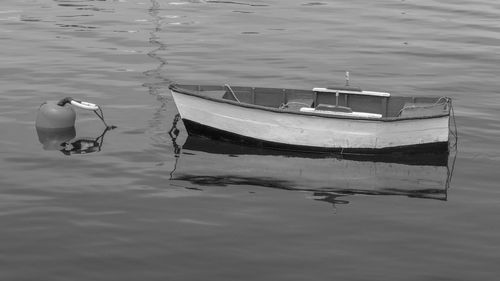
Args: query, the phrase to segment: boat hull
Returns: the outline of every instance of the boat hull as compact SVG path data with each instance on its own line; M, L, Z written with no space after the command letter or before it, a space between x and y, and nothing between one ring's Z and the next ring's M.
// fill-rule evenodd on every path
M222 101L203 98L198 96L172 91L176 105L187 130L190 135L201 135L216 139L225 139L249 144L283 149L362 153L382 153L393 151L447 150L449 133L449 115L440 116L429 118L412 118L397 120L387 120L360 118L338 118L330 116L322 116L264 109L259 107L243 106L235 102Z

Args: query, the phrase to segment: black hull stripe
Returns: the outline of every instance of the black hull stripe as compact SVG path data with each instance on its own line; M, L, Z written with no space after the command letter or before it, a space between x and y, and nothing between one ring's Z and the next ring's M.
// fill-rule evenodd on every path
M322 153L343 154L361 154L365 155L398 153L400 154L409 155L419 153L441 153L449 151L448 142L439 142L415 145L400 146L394 147L377 149L369 148L330 148L310 146L294 145L265 141L241 135L218 129L185 119L182 119L187 131L190 136L202 136L217 140L228 141L240 144L272 149L298 151L305 151Z

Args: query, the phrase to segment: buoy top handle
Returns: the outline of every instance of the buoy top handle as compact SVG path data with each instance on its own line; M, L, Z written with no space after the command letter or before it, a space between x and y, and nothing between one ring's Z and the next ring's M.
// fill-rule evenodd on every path
M69 103L70 104L76 107L87 110L93 111L99 118L109 130L116 128L116 126L110 126L106 123L104 119L104 115L102 110L98 105L91 103L78 100L74 99L70 97L68 97L61 99L57 104L57 105L62 107Z
M72 105L83 109L88 110L94 111L99 110L99 106L98 106L95 104L87 102L75 100L72 100L71 103Z
M70 97L66 97L62 99L56 104L59 106L64 106L66 104L71 102L72 98Z
M68 103L69 103L74 106L78 107L82 109L94 111L99 110L99 106L95 104L87 102L77 100L70 97L66 97L62 99L57 103L59 106L63 106Z

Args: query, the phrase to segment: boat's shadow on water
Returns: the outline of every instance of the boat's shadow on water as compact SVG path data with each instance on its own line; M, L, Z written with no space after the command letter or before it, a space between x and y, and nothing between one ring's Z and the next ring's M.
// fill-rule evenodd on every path
M347 196L359 194L368 195L388 195L440 200L446 201L451 180L457 150L453 148L448 152L411 154L407 155L401 154L382 155L326 154L279 150L247 146L195 136L188 136L183 143L177 144L177 137L180 132L176 127L176 120L170 133L175 149L177 161L174 170L170 174L171 181L190 182L191 188L200 189L216 186L243 186L247 187L256 186L285 190L310 192L315 200L328 202L334 204L348 204Z

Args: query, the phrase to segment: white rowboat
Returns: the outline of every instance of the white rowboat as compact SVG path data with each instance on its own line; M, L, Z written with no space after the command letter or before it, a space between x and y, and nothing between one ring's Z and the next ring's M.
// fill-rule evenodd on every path
M413 97L393 96L389 93L365 91L352 87L334 87L305 90L274 88L216 86L198 85L183 85L171 84L170 88L179 113L189 134L207 136L214 139L221 139L268 147L297 150L312 150L334 152L371 154L397 151L448 150L450 127L451 99L446 97Z

